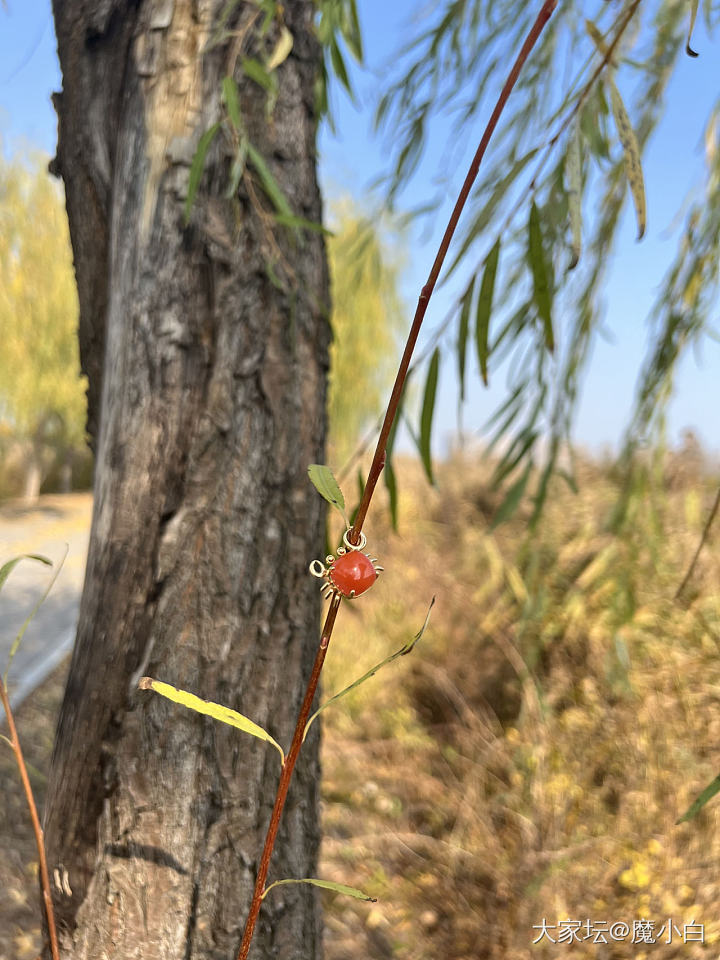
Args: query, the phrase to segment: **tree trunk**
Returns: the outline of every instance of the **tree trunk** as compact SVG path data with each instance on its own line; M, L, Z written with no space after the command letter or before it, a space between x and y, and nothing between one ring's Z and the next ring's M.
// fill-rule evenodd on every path
M28 441L27 450L24 460L23 500L30 506L38 502L43 476L42 451L41 444L36 439Z
M150 675L242 711L288 745L319 635L319 597L307 563L322 553L324 508L307 479L307 464L323 460L328 342L328 282L323 240L315 233L300 241L271 220L260 184L243 181L235 202L224 199L233 147L224 133L214 139L188 227L182 221L191 159L200 135L222 117L221 78L235 70L246 128L299 217L320 221L321 207L316 177L313 86L319 62L311 0L284 0L284 20L294 37L292 53L279 69L279 99L268 121L263 91L240 74L242 56L264 57L278 39L277 24L260 40L256 4L238 3L227 27L246 36L242 50L225 42L203 52L227 0L53 0L64 91L56 97L60 139L54 167L64 179L79 292L82 366L89 379L89 428L96 450L95 498L88 563L75 648L56 737L45 816L50 870L66 876L72 894L53 891L63 959L186 960L235 958L278 778L278 755L271 746L136 688L141 675ZM318 841L318 732L308 737L288 800L270 878L314 876ZM321 954L319 914L311 887L280 887L265 902L251 957L312 960ZM277 272L293 280L279 290Z

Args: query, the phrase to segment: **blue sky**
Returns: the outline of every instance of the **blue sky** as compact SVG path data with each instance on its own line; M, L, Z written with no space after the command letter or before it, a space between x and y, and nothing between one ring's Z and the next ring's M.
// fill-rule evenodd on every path
M644 242L636 244L633 212L628 202L606 290L605 338L597 340L577 416L575 435L577 442L590 450L616 446L632 407L637 372L648 347L648 311L675 249L675 236L668 231L692 184L698 184L703 168L702 135L710 107L718 95L718 39L708 37L699 18L694 45L702 55L694 61L683 56L669 90L665 119L651 141L644 164L648 207L648 229ZM387 144L372 136L372 115L383 65L407 35L407 22L418 4L409 0L358 0L369 72L354 72L359 104L356 108L337 86L333 91L337 135L324 129L320 138L320 176L327 198L350 192L362 203L363 190L387 164ZM0 132L7 146L24 140L53 153L56 136L56 121L49 94L61 87L49 0L7 0L7 10L0 8ZM670 440L676 440L684 428L692 426L708 449L720 452L720 346L708 340L699 357L688 355L682 365L668 419ZM432 239L414 237L402 283L409 323L420 288L426 278L444 220L437 219ZM504 395L502 371L491 377L490 389L482 388L473 369L463 419L467 433L478 430ZM456 426L457 392L454 358L448 356L443 364L435 425L439 453ZM412 183L411 205L421 205L434 197L438 188L432 182L436 169L432 157L421 166ZM447 292L438 289L426 320L429 330L443 318L450 303ZM440 117L432 134L437 144L445 143L448 128ZM468 157L473 152L481 129L468 129ZM453 190L459 189L466 170L459 168Z

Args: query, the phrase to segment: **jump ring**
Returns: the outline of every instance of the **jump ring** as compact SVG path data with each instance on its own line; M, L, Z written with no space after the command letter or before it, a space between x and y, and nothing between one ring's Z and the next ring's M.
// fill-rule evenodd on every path
M365 547L367 540L366 535L362 532L359 533L360 541L357 545L352 543L349 539L350 530L348 528L343 535L343 542L348 549L352 551L357 550L361 550Z

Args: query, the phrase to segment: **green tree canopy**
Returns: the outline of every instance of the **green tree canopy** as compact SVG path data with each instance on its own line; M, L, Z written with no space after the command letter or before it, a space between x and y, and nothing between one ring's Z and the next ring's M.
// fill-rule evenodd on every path
M61 190L47 172L47 158L36 154L26 158L16 153L10 160L0 158L0 358L0 416L18 438L37 441L51 433L54 439L68 446L80 445L84 439L85 411L84 379L80 373L77 333L78 305L67 220Z
M331 352L329 407L331 460L341 466L357 443L360 432L381 412L397 366L398 346L397 335L404 325L405 318L398 290L398 277L401 264L398 233L385 224L366 217L347 199L337 205L333 236L328 237L328 251L332 289L332 325L334 337Z

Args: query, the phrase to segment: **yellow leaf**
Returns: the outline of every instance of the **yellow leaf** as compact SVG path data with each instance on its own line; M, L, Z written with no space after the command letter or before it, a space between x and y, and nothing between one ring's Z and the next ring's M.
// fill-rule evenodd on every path
M139 689L150 689L172 701L180 704L194 711L211 717L267 742L271 743L280 753L283 765L285 759L283 749L266 730L243 715L223 705L204 700L186 691L180 690L169 684L146 677L142 677L138 685Z
M266 65L268 71L274 70L286 60L293 46L293 38L292 34L286 26L283 26L279 37L275 47Z

